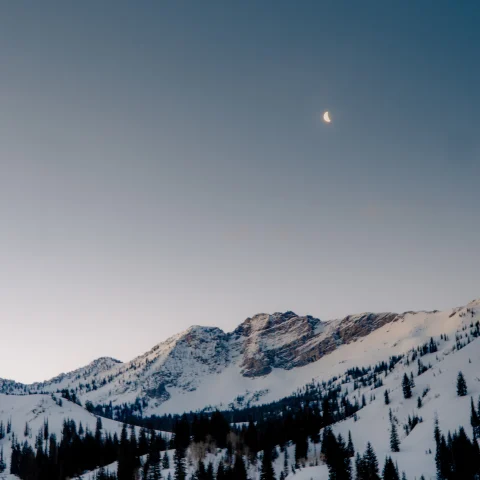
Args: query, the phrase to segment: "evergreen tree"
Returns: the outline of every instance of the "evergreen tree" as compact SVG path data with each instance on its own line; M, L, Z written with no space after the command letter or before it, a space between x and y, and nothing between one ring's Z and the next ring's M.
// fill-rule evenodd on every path
M304 429L302 429L297 432L297 436L295 446L295 462L298 467L299 462L306 460L308 453L308 438Z
M174 480L185 480L186 478L185 455L185 451L181 448L176 448L174 456Z
M160 455L159 451L154 448L149 451L147 462L148 466L148 475L147 480L159 480L162 478L161 473L160 459Z
M403 394L405 399L408 399L412 397L412 389L410 381L410 380L405 372L402 382L402 386Z
M162 468L165 469L169 469L170 467L170 462L169 457L167 451L165 451L163 456L162 463Z
M142 427L140 430L138 442L138 448L139 452L142 456L145 452L149 450L149 442L147 436L147 431L145 427ZM153 440L155 443L156 439L155 431L153 431L154 438Z
M150 465L147 458L147 460L144 464L142 470L142 480L149 480L149 475Z
M213 463L211 462L208 463L206 474L206 480L213 480L215 479L214 474L214 470Z
M376 455L372 446L368 441L366 450L363 459L367 475L366 480L381 480L379 474L379 470L378 461Z
M201 459L198 464L198 467L196 473L196 480L206 480L206 475L207 477L205 465L203 461Z
M365 464L363 459L358 452L357 452L355 460L355 469L356 473L355 480L365 480L367 474Z
M473 396L471 399L471 427L472 425L474 439L477 439L480 435L480 423L479 414L478 416L473 400Z
M133 457L128 436L127 429L127 425L123 424L120 441L119 450L117 473L118 480L134 480L135 461Z
M437 480L450 480L451 474L451 470L449 449L446 442L444 435L442 435L439 427L438 418L435 416L434 440L435 438L436 448L435 461L437 473Z
M244 441L249 450L254 457L257 454L258 450L258 434L257 429L255 423L251 420L249 423L244 436Z
M288 452L288 450L289 449L285 448L284 456L283 473L285 478L288 476L289 472Z
M399 452L400 450L400 443L397 430L397 427L392 417L391 425L390 444L391 451L394 452Z
M137 443L135 427L136 426L132 425L130 427L130 437L129 441L130 445L130 453L134 467L135 468L136 468L140 466L140 462L138 448L138 443ZM101 427L101 422L100 425Z
M351 464L345 443L340 435L337 439L331 430L332 429L328 429L327 434L324 436L326 461L329 473L329 480L351 480Z
M226 418L218 411L215 411L211 416L209 424L210 433L219 448L225 448L227 441L227 436L230 431L230 425Z
M0 451L0 473L3 473L6 469L6 464L4 458L4 453L3 446L2 444Z
M457 377L457 395L460 396L466 396L467 394L467 385L464 377L462 372L460 371Z
M385 463L383 471L383 480L400 480L399 474L391 458L392 457L387 457Z
M247 473L244 461L241 455L240 454L236 454L235 456L235 460L232 473L232 480L247 480Z
M385 390L384 395L384 399L385 405L389 405L390 403L389 395L388 390Z
M350 458L354 457L355 453L355 451L350 430L349 429L348 436L347 451L348 455Z
M219 464L218 464L216 476L216 480L226 480L225 469L224 464L222 460L220 460Z
M260 480L275 480L275 475L274 470L272 464L271 456L268 450L268 449L264 451L261 468L260 476Z
M478 444L475 440L475 446L469 439L463 427L460 427L458 433L456 431L452 437L451 456L453 463L452 468L455 474L455 479L470 480L474 480L480 472L480 461L478 448Z

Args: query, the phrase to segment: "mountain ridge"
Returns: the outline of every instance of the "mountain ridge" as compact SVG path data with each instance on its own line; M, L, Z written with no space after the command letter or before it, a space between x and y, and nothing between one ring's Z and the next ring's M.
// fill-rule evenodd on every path
M71 372L63 373L49 380L27 384L18 383L12 380L0 379L0 394L55 393L67 388L81 400L95 403L132 404L140 399L151 413L163 411L167 407L171 409L186 409L200 406L196 398L199 390L203 392L207 385L225 384L225 391L219 397L218 404L235 404L237 397L247 401L261 401L277 389L275 381L276 377L301 378L311 374L315 376L322 370L320 360L361 341L386 326L406 322L420 328L430 317L451 318L463 310L480 306L480 300L475 300L464 306L441 312L437 310L399 313L389 312L352 314L340 319L324 321L310 315L300 316L291 311L259 314L247 318L231 332L225 332L218 327L193 325L157 344L145 353L125 363L109 357L101 357ZM295 378L292 387L299 384ZM299 374L291 376L289 371ZM229 378L235 380L231 386Z

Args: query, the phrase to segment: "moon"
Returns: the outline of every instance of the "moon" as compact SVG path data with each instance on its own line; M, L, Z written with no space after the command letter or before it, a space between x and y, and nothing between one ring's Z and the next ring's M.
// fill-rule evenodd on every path
M330 115L328 111L326 111L323 115L323 120L327 123L331 123L331 120Z

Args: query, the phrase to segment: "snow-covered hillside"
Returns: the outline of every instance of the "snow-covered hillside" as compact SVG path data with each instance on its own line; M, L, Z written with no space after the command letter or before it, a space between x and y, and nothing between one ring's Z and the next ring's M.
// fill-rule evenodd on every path
M100 358L87 366L45 382L27 385L0 379L0 392L13 394L20 393L58 392L65 388L73 391L82 402L90 401L95 404L110 403L117 405L143 399L145 414L175 413L215 406L226 408L230 405L241 406L275 400L287 395L314 379L321 380L343 372L351 366L368 365L406 351L441 333L453 334L462 322L462 312L478 307L478 301L466 306L442 312L418 312L351 315L343 319L323 322L313 317L300 317L291 312L272 314L260 314L248 319L230 334L217 328L194 326L157 345L148 352L125 364L110 358Z
M470 433L470 395L477 402L480 395L480 338L475 333L480 316L480 300L465 306L442 312L410 312L402 314L363 314L326 322L310 317L298 317L292 313L256 316L248 320L229 335L214 327L194 327L158 345L145 354L126 364L104 357L88 366L46 382L27 386L6 381L2 387L11 393L0 395L0 422L12 424L12 431L0 442L8 466L13 433L19 441L35 442L35 436L48 419L49 431L60 437L64 419L69 418L91 430L95 429L96 417L80 406L64 400L61 406L50 394L35 394L31 392L71 389L84 401L120 403L144 396L149 405L146 413L173 412L204 409L209 406L229 407L233 403L237 407L249 403L261 404L276 400L310 384L337 386L351 403L367 403L356 414L333 426L334 433L347 437L350 431L356 451L364 452L367 441L372 443L381 464L389 454L409 478L435 478L433 425L437 416L443 433L464 426ZM327 479L328 473L317 448L311 444L306 466L288 474L294 480ZM376 381L363 384L347 373L358 368L371 372L376 364L389 361L394 355L397 359L391 371L379 373ZM398 429L401 445L399 453L391 453L389 443L392 414ZM412 398L405 400L401 386L404 374L416 377ZM459 371L463 372L468 388L468 396L457 397L456 382ZM104 432L120 433L123 424L103 418ZM259 463L249 465L249 475L253 480L259 476ZM218 451L207 457L215 466L225 452ZM278 476L283 467L283 452L273 464ZM409 431L406 427L409 418L419 417L422 421ZM417 353L433 342L436 351ZM384 392L389 391L390 404L385 405ZM193 460L189 465L191 473L197 466ZM288 447L291 463L294 445ZM419 374L420 363L425 370ZM12 395L16 392L32 394Z
M37 434L44 431L45 423L48 423L49 434L55 434L57 439L61 439L64 420L74 420L78 428L81 424L84 430L94 432L96 427L97 417L93 415L77 404L59 398L55 399L50 395L43 394L21 395L8 395L0 394L0 420L6 431L7 423L11 423L11 430L0 442L0 449L2 449L7 469L4 474L0 474L0 478L17 478L8 474L10 464L12 441L13 439L22 444L26 441L34 448ZM103 434L120 435L123 424L113 420L102 418ZM158 432L167 439L171 437L170 432ZM137 435L141 429L136 427Z
M339 385L352 403L366 399L366 405L353 416L333 426L333 432L347 438L350 431L356 451L364 453L367 442L372 443L382 468L385 457L391 455L401 471L406 473L408 479L418 479L423 475L426 480L436 479L435 461L434 420L438 418L442 432L453 431L463 425L471 438L470 415L471 396L477 405L480 395L480 337L471 334L479 329L476 325L480 318L480 301L475 301L464 307L447 312L410 313L376 330L369 335L347 345L343 345L314 364L291 370L275 370L267 377L255 379L246 378L230 369L220 375L221 387L209 384L195 392L201 407L201 397L208 398L208 390L216 388L216 393L227 385L227 377L231 376L228 385L232 389L236 382L265 382L257 385L270 387L270 392L262 400L277 397L284 387L279 385L286 383L291 387L303 384L314 376L318 381L336 378L331 385ZM288 446L289 470L288 478L293 480L328 479L328 468L322 461L318 445L310 444L309 456L304 467L291 472L294 456L294 445ZM403 355L391 371L379 373L377 379L381 382L363 387L349 375L344 375L348 368L372 368L379 362L387 360L394 355ZM397 427L400 439L400 452L393 453L390 446L391 414ZM412 398L405 399L402 390L402 379L406 373L409 378L413 374L415 381ZM456 388L457 378L460 370L465 377L469 394L459 398ZM284 454L279 451L279 458L273 463L278 478L284 467ZM258 479L260 474L260 462L254 465L249 462L249 478ZM216 465L225 454L221 450L215 455L207 456L206 461ZM405 429L409 417L422 419L411 430ZM429 344L432 338L436 350L430 353L418 348ZM190 473L194 473L197 463L189 462ZM385 404L385 391L389 392L389 404ZM173 471L163 470L164 479ZM426 369L419 374L419 365L423 365Z

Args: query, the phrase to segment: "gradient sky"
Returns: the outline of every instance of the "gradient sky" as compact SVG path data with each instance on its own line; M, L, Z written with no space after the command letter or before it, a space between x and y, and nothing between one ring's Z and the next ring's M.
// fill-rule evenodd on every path
M23 381L41 380L106 355L128 360L191 324L214 325L229 330L254 313L290 310L327 319L362 311L450 308L480 297L480 116L480 2L428 1L195 1L104 1L8 2L0 4L0 311L1 319L0 376ZM334 123L325 125L320 114L329 109Z

